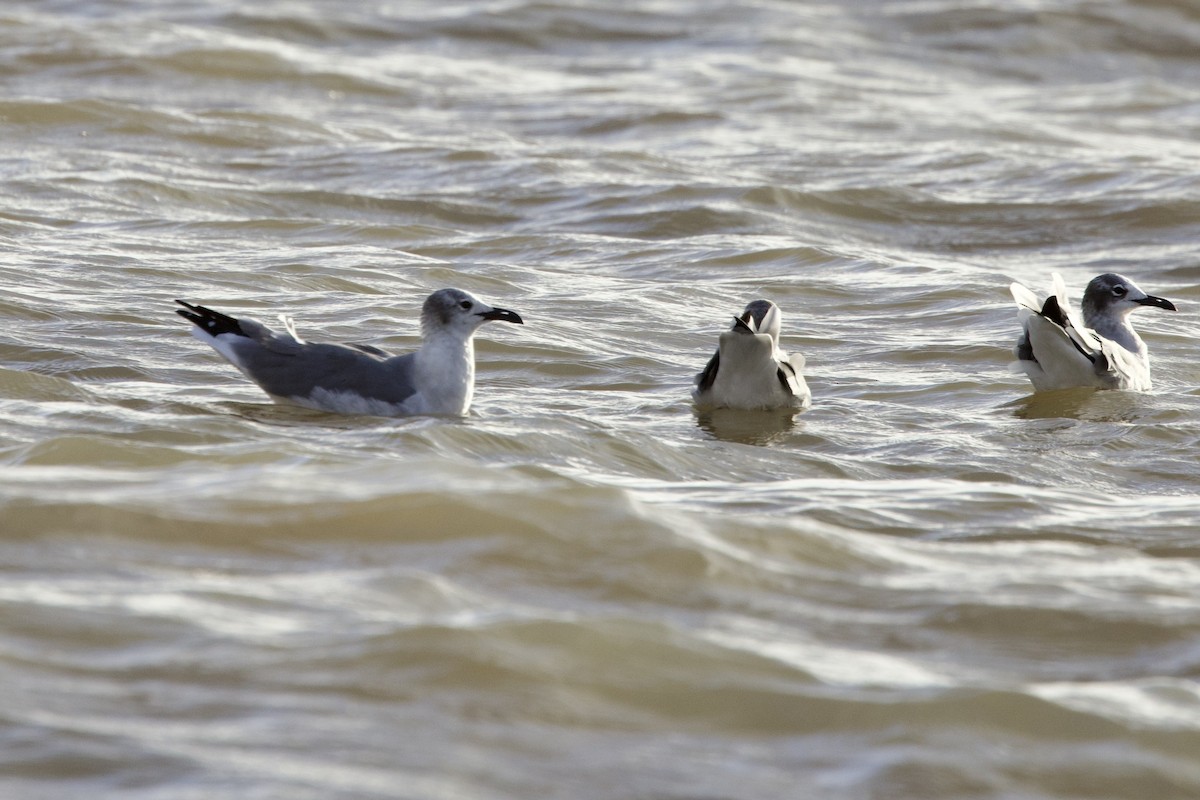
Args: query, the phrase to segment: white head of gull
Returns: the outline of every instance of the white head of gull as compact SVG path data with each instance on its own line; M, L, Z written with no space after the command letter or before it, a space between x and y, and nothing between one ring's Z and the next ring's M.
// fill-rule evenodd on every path
M421 316L422 344L416 352L394 356L376 347L358 344L308 343L298 337L290 318L283 318L286 333L278 333L253 319L238 319L204 307L177 300L184 307L176 312L193 323L192 335L212 347L277 402L285 402L334 413L390 416L413 415L466 415L474 393L474 334L483 323L495 320L523 324L521 317L512 311L493 307L464 291L448 287L434 292L425 300Z

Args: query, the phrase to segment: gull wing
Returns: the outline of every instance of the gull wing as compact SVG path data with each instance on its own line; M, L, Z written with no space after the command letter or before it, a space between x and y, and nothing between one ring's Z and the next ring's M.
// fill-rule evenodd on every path
M797 372L789 361L779 361L778 364L777 376L784 391L793 396L799 396L800 391Z
M376 348L305 342L295 335L294 323L286 319L287 334L279 334L254 319L238 319L207 308L178 301L185 307L178 312L194 324L193 335L208 344L268 394L287 399L307 398L317 391L346 393L391 404L401 403L415 393L414 360L413 354L391 357Z
M696 375L695 381L697 394L711 390L717 376L720 362L720 353L718 349L712 356L702 371Z
M387 358L357 347L328 343L295 344L283 352L279 347L243 340L235 344L233 364L269 394L287 399L306 398L318 391L349 394L398 405L416 392L413 354Z
M345 343L345 346L354 348L368 354L387 358L391 356L391 354L381 348L371 345L359 343Z
M1018 307L1035 311L1040 309L1041 303L1033 292L1023 285L1017 282L1011 282L1009 289Z

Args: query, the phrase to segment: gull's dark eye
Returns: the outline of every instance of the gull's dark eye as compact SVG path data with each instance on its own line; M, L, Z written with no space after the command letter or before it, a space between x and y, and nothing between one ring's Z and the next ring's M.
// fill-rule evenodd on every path
M1122 285L1117 286L1113 287L1112 292L1113 296L1120 298L1125 296L1128 291L1126 287Z
M471 301L467 300L462 300L459 304L460 307L465 310L469 310L473 307Z

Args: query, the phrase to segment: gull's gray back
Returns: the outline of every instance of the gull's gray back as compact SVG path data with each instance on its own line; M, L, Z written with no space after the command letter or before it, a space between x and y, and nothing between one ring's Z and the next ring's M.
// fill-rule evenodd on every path
M239 368L271 395L284 398L305 398L321 387L334 392L349 391L367 398L393 404L401 403L415 392L412 369L415 358L413 354L391 357L376 348L361 348L331 343L300 343L288 336L278 335L254 320L241 320L241 326L250 337L232 343Z

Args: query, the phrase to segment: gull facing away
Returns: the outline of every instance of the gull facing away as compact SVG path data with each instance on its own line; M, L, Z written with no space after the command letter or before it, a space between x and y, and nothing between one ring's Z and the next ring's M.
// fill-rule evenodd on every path
M421 316L422 344L416 352L395 356L366 344L305 343L296 333L291 317L281 317L287 332L279 334L253 319L237 319L207 308L177 300L184 308L175 312L195 324L191 334L212 347L275 400L335 413L386 416L417 415L466 415L474 392L474 359L473 336L479 326L494 319L523 325L521 317L512 311L495 308L456 288L438 289L424 301Z
M1065 285L1060 273L1053 273L1053 292L1042 304L1028 288L1014 281L1009 288L1018 306L1023 330L1014 349L1017 360L1014 370L1026 372L1037 391L1084 387L1141 391L1151 389L1149 358L1147 347L1128 321L1130 313L1145 306L1175 311L1176 307L1170 300L1146 294L1129 279L1118 274L1106 273L1093 278L1086 287L1081 304L1083 324L1078 323L1067 299Z
M779 348L781 312L773 302L766 300L754 300L747 305L741 316L735 317L731 329L720 335L718 349L706 366L696 377L693 396L697 405L704 408L727 408L749 410L761 410L783 408L807 408L811 403L811 393L802 375L805 360L801 354L790 356Z

